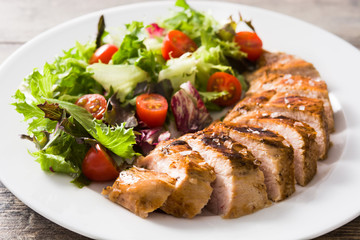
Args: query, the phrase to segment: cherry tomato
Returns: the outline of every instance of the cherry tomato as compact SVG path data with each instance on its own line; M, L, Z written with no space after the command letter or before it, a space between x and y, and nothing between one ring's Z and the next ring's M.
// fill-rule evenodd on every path
M243 32L238 32L235 36L235 42L240 46L240 50L243 52L247 53L247 58L252 61L253 61L257 60L260 56L262 52L262 42L261 40L255 32L241 31Z
M106 110L107 104L106 100L103 95L97 94L88 94L81 97L77 100L75 104L84 108L94 116L94 118L98 119L102 119Z
M95 147L91 147L87 153L83 161L82 166L82 171L85 176L91 180L96 181L108 181L116 179L119 175L119 171L117 169L114 161L108 154L105 149L98 144L96 144Z
M148 126L152 128L153 127L159 127L163 125L165 121L168 107L168 103L164 97L158 94L141 94L143 95L139 95L136 99L136 111L137 115L141 121L142 121Z
M214 102L219 105L222 106L230 106L236 103L240 100L242 92L242 88L240 83L238 79L232 75L224 72L216 72L209 78L207 86L207 91L212 92L217 92L226 91L229 93L228 94L222 97L215 100Z
M161 49L163 57L167 60L170 59L170 55L173 58L177 58L187 52L194 52L197 48L197 46L195 42L189 37L184 33L178 30L172 30L168 32L163 41L162 49Z
M108 64L112 57L118 50L118 48L114 45L110 44L107 44L100 46L94 53L90 59L89 62L91 64L101 62L107 64Z

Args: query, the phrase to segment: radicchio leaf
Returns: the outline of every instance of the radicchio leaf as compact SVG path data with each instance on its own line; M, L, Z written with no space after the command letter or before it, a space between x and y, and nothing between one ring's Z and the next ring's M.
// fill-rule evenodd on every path
M138 130L138 134L139 133L136 137L136 141L137 145L140 149L141 152L145 155L147 155L159 142L164 141L170 139L170 133L169 131L165 131L164 129L160 127L161 128L144 129Z
M202 101L198 92L195 88L190 82L185 82L180 87L181 89L176 93L174 95L171 100L171 107L173 114L175 118L175 122L178 130L183 133L195 132L204 128L209 125L213 121L205 106L204 102Z
M117 125L121 125L124 121L125 123L126 121L125 128L130 128L135 127L139 124L135 116L135 112L133 108L130 105L122 106L120 102L116 97L116 93L108 100L108 104L107 111L104 117L105 122L113 126Z
M157 23L153 23L149 25L146 29L148 33L150 38L159 37L163 36L165 29L160 27L159 26Z

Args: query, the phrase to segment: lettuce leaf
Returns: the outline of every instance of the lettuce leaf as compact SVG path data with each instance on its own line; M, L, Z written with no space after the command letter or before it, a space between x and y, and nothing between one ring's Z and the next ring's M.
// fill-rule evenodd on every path
M217 92L200 92L199 90L199 95L200 95L204 103L210 102L224 96L228 94L228 92L227 91Z
M44 98L72 99L73 102L81 95L91 93L102 93L104 88L92 78L90 73L85 71L89 60L95 49L95 42L90 42L85 44L76 43L75 47L65 51L62 56L56 58L53 63L45 63L41 73L37 68L28 76L24 80L22 84L13 97L15 101L13 104L17 112L23 115L25 120L28 124L28 134L34 137L34 142L41 147L45 145L47 140L44 132L53 133L56 126L56 122L44 117L44 113L36 106L45 102Z
M146 49L145 45L143 43L143 38L140 38L139 35L143 29L144 27L142 22L133 21L131 24L127 24L126 27L128 32L129 33L125 35L123 40L120 46L118 51L114 54L112 58L113 64L120 64L129 63L129 59L139 57L138 50L141 49Z
M188 35L192 39L196 42L198 46L202 45L202 40L201 35L204 31L208 32L212 32L218 27L218 23L212 16L208 14L202 13L193 9L189 6L185 0L177 0L175 5L182 8L182 11L175 12L169 17L160 21L159 23L160 27L170 30L176 29L181 31Z
M114 65L99 63L95 63L87 67L87 71L92 74L94 79L102 85L106 91L110 92L111 88L117 93L117 98L124 102L127 95L132 92L138 83L143 81L148 80L148 74L140 68L136 66L132 65L127 65L123 64L119 65Z
M33 156L36 157L41 166L44 171L49 171L63 173L79 175L81 172L81 164L84 157L90 146L83 144L77 144L75 139L71 136L63 132L59 131L59 133L51 143L45 148L37 152L32 153Z
M85 144L78 144L76 140L71 136L62 131L58 131L53 140L43 149L39 151L30 154L37 159L35 160L40 163L42 170L49 172L53 172L67 174L73 177L74 179L72 182L76 184L79 188L89 184L90 182L82 173L81 169L81 165L84 158L89 148L89 146Z
M126 24L127 33L124 37L118 51L113 55L112 60L113 64L129 64L134 65L138 67L147 72L150 77L153 81L157 81L159 71L162 69L165 62L161 56L161 51L149 51L144 43L145 31L144 24L141 22L134 21L130 24Z
M180 85L186 82L191 82L191 84L195 85L196 65L197 61L195 57L193 57L190 53L186 53L181 56L181 57L168 60L166 64L167 68L163 69L159 74L159 81L162 81L166 79L170 80L171 83L174 90L176 91L180 89Z
M71 103L58 100L54 99L46 99L50 102L58 104L62 108L66 110L71 116L85 128L90 135L105 147L110 150L117 155L123 158L131 158L137 154L135 152L132 147L136 143L135 139L135 135L132 129L133 128L125 129L125 122L120 125L113 127L108 126L98 120L93 119L93 117L88 111L83 108Z
M24 121L28 123L27 134L31 135L31 137L36 145L40 148L44 146L48 140L47 136L44 132L48 132L50 133L54 131L56 126L57 122L51 120L46 118L44 112L42 112L40 108L37 107L37 101L35 101L28 103L26 100L25 94L20 91L22 90L17 90L14 97L18 101L15 103L13 103L17 112L18 112L24 116Z

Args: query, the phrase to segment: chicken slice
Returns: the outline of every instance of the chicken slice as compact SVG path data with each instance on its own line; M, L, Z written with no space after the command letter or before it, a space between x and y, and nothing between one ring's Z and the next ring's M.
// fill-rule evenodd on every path
M161 207L175 189L176 180L163 173L158 173L150 170L134 167L130 168L130 169L122 171L112 187L110 186L103 189L102 194L108 196L110 200L126 208L137 215L143 218L147 218L148 213L152 212Z
M256 79L251 82L251 86L247 93L249 94L266 91L267 90L275 90L278 92L284 92L292 95L296 95L304 97L313 98L318 99L322 101L325 113L325 119L327 123L330 133L334 131L334 120L332 107L329 99L327 87L326 83L318 77L314 79L314 78L299 75L283 74L270 74L265 77Z
M277 133L285 138L290 143L294 150L294 161L295 177L296 181L299 185L304 186L308 184L317 172L317 161L319 158L318 146L316 142L316 134L315 130L305 123L282 116L272 117L270 112L253 112L236 119L236 124L249 124L259 126L263 128Z
M216 175L216 180L212 185L214 189L207 207L210 211L225 218L235 218L252 213L267 206L269 202L267 196L263 173L258 168L259 162L256 162L252 154L242 145L233 141L232 139L225 135L215 133L211 131L201 131L196 133L184 135L180 139L185 141L191 146L193 150L198 151L207 163L214 168Z
M175 189L162 206L161 209L165 212L174 216L179 217L193 218L197 214L201 213L202 208L206 205L209 200L213 190L210 185L215 179L215 174L213 168L207 164L199 154L191 149L189 145L185 141L175 140L170 140L159 143L155 149L147 156L138 159L136 165L142 167L153 170L157 172L166 173L171 177L176 179Z
M210 126L208 130L223 134L228 136L237 142L247 147L255 157L255 159L261 162L259 168L264 174L268 197L271 200L276 202L284 199L291 195L295 190L294 166L293 159L294 156L293 149L284 138L273 132L263 129L264 128L248 125L242 125L231 123L218 122Z

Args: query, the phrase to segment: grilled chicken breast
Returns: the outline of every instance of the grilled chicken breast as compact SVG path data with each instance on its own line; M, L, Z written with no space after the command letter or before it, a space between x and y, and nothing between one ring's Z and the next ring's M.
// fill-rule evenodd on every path
M247 81L251 83L254 79L263 78L270 74L283 74L300 75L306 77L317 78L321 75L319 73L312 64L306 61L295 56L280 52L273 53L264 51L259 60L258 61L258 67L256 71L246 74L245 75Z
M316 141L319 147L319 154L320 159L325 159L330 145L329 134L327 124L325 118L323 104L321 100L310 98L302 97L294 95L289 95L285 93L278 93L265 105L264 105L263 109L272 112L272 117L279 116L283 116L297 120L305 123L314 128L317 134L316 137Z
M214 189L207 207L211 212L220 215L224 218L235 218L252 213L267 206L268 201L263 173L259 170L258 166L259 162L256 162L252 154L242 145L233 141L232 139L225 135L210 131L201 131L196 133L184 135L180 139L186 141L194 150L198 151L207 163L214 168L216 175L216 180L212 185Z
M247 96L235 105L233 109L225 116L224 121L225 122L232 122L232 120L242 115L246 115L255 110L259 110L261 108L276 94L276 90L270 90L268 91L264 91L259 93L255 93Z
M163 173L158 173L153 171L135 167L130 168L130 169L122 171L112 187L108 186L102 192L103 195L108 195L110 200L126 208L137 215L143 218L147 218L148 213L152 212L162 206L175 188L176 180Z
M136 165L142 167L153 170L157 172L166 173L171 177L176 179L175 189L168 198L161 208L165 212L174 216L179 217L193 218L193 217L201 212L202 208L206 205L209 200L213 190L210 185L215 179L215 173L212 167L208 165L198 153L192 150L188 144L184 141L178 140L170 140L159 143L155 149L147 156L138 159Z
M333 112L329 98L328 93L327 86L325 82L318 77L316 79L300 75L282 74L269 74L265 77L256 79L251 82L251 86L247 93L250 94L260 92L267 90L275 90L278 92L282 92L294 95L305 97L318 99L322 101L325 113L325 119L327 123L330 133L334 131L334 123Z
M250 88L246 96L228 113L223 122L216 122L204 130L183 136L178 139L161 142L147 157L138 157L136 165L147 169L133 168L122 172L112 187L104 189L103 194L109 195L110 200L118 203L142 217L158 208L173 216L191 218L200 213L206 203L209 210L226 218L234 218L251 213L267 206L269 199L275 202L285 199L295 191L295 179L299 185L304 186L310 182L317 170L317 160L326 158L330 143L328 134L334 130L334 118L326 84L312 64L294 56L283 53L264 52L257 62L257 70L245 74L245 78L250 84Z
M293 155L293 149L284 138L273 132L263 129L264 128L248 125L241 125L230 123L224 123L220 122L210 126L207 130L212 131L220 134L227 135L235 141L247 147L252 153L257 160L261 162L259 169L263 172L265 179L265 183L269 199L276 202L284 199L291 195L295 190L295 185Z
M274 90L269 90L263 92L247 96L237 104L224 120L228 122L237 122L236 118L249 113L254 110L258 110L271 112L271 117L283 116L297 120L306 123L316 131L316 142L319 147L319 159L326 159L328 149L330 145L329 134L322 101L317 99L298 96L280 92L279 94Z
M240 117L236 119L236 123L240 125L243 124L249 124L256 125L277 133L285 138L290 143L294 150L294 161L295 177L296 181L299 185L304 186L308 184L317 172L317 161L319 158L318 146L316 142L316 134L315 130L305 123L282 116L272 117L270 112L256 112L256 111Z

